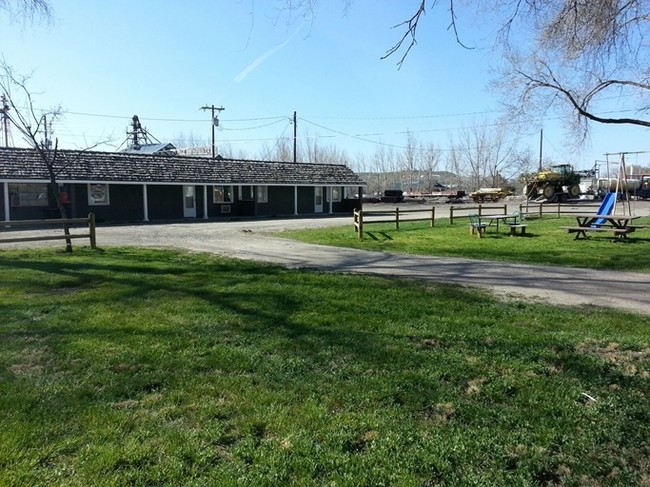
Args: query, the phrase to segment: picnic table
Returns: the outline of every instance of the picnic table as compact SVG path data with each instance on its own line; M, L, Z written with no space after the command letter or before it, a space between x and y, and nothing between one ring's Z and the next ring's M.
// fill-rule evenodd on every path
M499 222L502 221L510 227L510 235L513 236L516 234L516 230L520 229L522 235L525 234L526 225L521 223L521 215L517 212L510 214L477 215L479 224L484 224L488 226L492 224L492 222L496 222L496 233L499 234Z
M635 231L637 227L629 224L634 220L640 218L640 216L628 215L608 215L589 213L579 213L572 215L576 218L577 226L573 227L569 226L561 228L566 229L568 233L576 233L574 240L583 239L587 239L587 232L595 231L600 232L613 232L615 237L614 240L619 241L627 239L627 235Z

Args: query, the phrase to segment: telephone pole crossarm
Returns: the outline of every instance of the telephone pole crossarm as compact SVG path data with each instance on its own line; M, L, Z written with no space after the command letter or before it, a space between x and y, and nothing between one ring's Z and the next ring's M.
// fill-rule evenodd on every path
M215 111L219 113L226 109L222 106L220 107L216 107L213 105L206 105L200 108L200 109L204 111L209 110L211 111L211 118L212 122L211 126L212 138L212 158L214 159L216 156L215 131L215 127L219 125L218 114L215 117Z

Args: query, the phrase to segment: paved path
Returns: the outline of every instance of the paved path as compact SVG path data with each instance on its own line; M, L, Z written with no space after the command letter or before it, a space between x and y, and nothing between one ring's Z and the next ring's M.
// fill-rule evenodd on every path
M581 305L610 307L650 315L650 274L606 271L519 264L510 264L455 258L416 256L314 245L270 236L264 233L295 227L299 228L350 224L350 217L336 218L273 220L246 222L207 222L149 225L99 227L97 231L98 246L129 245L155 247L172 247L217 254L232 257L280 264L293 268L305 268L329 271L371 274L427 280L433 282L476 286L491 290L500 296L539 300L564 305ZM53 245L53 242L40 242L39 245Z

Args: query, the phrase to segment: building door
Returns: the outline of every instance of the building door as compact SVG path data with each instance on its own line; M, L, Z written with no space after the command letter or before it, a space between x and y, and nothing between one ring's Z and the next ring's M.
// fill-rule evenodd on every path
M183 185L183 191L184 211L183 216L186 218L196 218L196 202L195 187L191 185Z
M315 205L314 209L315 213L322 213L323 211L323 187L319 186L318 186L316 187L315 188L315 199L314 201Z

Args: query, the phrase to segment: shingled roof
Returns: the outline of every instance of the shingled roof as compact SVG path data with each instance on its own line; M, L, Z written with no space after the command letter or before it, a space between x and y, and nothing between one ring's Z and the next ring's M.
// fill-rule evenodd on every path
M57 181L62 182L140 183L145 184L217 184L240 185L324 185L365 186L365 182L345 165L273 162L165 155L58 150L56 166ZM34 149L0 148L0 181L14 182L49 181L49 176L44 164Z

